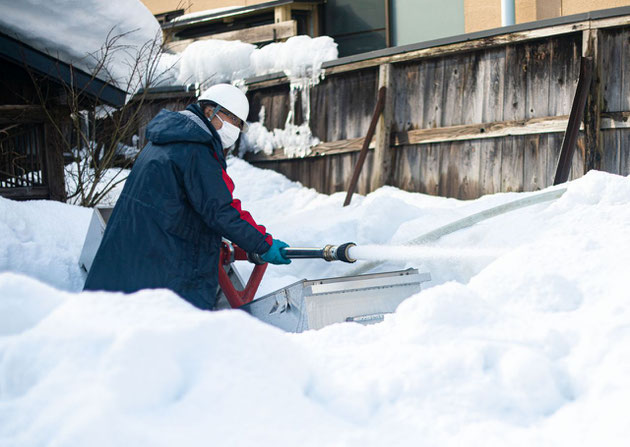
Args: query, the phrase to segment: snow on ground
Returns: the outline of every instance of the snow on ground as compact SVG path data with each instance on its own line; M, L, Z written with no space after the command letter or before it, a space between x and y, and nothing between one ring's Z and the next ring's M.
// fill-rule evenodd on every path
M94 191L93 196L103 196L99 202L99 206L114 206L124 186L124 182L130 173L130 169L110 168L102 171L101 176ZM79 205L83 199L79 191L81 185L84 189L86 197L93 186L95 174L94 169L90 167L81 159L81 170L80 174L76 163L72 163L65 166L65 182L68 195L72 195L67 202L71 204ZM127 147L130 154L137 149ZM136 153L131 156L136 156ZM81 182L78 181L81 177Z
M16 36L37 49L92 73L100 58L100 52L108 38L116 38L116 50L109 57L106 69L110 71L111 76L101 71L99 77L116 80L122 88L127 84L134 61L144 45L157 39L158 47L161 40L161 26L140 0L21 0L2 2L2 14L0 14L0 26L12 35ZM70 12L72 19L67 20Z
M630 178L595 172L570 183L562 198L499 216L447 236L416 254L405 253L402 263L388 263L383 269L415 266L432 274L434 280L428 289L407 300L381 324L368 326L346 323L300 334L285 334L238 311L200 312L168 291L144 291L131 295L107 293L76 293L77 259L90 211L51 202L18 203L0 199L0 235L4 242L0 257L0 295L0 446L76 445L334 445L343 446L418 445L437 446L626 445L630 432L626 419L630 404L630 307L627 278L630 261ZM326 243L399 244L429 230L487 208L521 198L526 194L495 194L471 202L407 193L387 186L365 197L355 195L351 206L342 208L344 194L321 195L270 171L256 169L235 158L229 168L244 206L277 237L295 245L321 246ZM342 275L354 266L315 260L294 260L290 266L270 266L262 287L268 292L299 279Z
M90 209L67 205L58 202L46 201L17 202L0 197L0 272L5 271L17 272L31 276L60 289L75 291L81 290L84 281L78 268L77 262L92 213ZM0 297L4 297L4 292L0 292Z

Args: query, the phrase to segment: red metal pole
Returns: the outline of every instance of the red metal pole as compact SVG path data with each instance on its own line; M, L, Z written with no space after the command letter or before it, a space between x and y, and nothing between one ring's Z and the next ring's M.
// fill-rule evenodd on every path
M219 261L219 284L229 303L232 308L237 308L252 301L261 282L268 265L267 263L260 265L256 265L244 289L240 291L236 290L230 279L224 267L232 262L230 249L224 242L221 249ZM234 260L246 260L247 256L245 251L234 245Z

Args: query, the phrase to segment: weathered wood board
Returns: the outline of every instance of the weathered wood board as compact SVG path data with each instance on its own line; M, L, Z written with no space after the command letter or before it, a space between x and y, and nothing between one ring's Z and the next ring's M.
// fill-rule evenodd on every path
M284 175L291 180L297 181L307 187L313 188L320 192L325 192L329 194L342 191L346 191L349 179L348 172L352 172L359 156L359 152L351 152L322 157L316 157L305 159L288 159L253 163L259 167L265 169L271 169ZM373 167L373 151L369 151L357 183L356 194L366 194L370 191L369 186L371 174ZM310 160L306 164L305 160Z
M378 68L371 68L356 72L346 73L325 79L311 90L310 103L310 125L313 135L324 141L334 141L365 136L370 122L377 98ZM284 128L284 122L276 124Z
M395 186L405 190L464 199L472 199L482 195L500 192L532 191L552 186L563 137L563 133L545 133L547 134L510 136L499 139L486 139L426 144L404 145L396 148ZM578 178L583 171L583 138L580 137L571 172L571 179Z
M290 91L288 83L287 84L271 87L264 90L257 90L252 92L249 96L250 104L249 121L259 122L261 111L264 107L264 119L263 123L266 128L272 130L276 128L284 128L290 109L290 101L289 99Z

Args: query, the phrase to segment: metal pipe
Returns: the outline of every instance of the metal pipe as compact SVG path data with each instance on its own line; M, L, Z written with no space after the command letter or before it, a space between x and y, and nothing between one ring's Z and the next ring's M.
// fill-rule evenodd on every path
M515 24L515 0L501 0L502 25L503 26L510 26Z
M391 0L385 0L385 27L386 47L388 48L392 46L391 37L391 16L390 18L391 10L391 3L390 5Z
M324 249L312 248L290 247L282 250L283 255L287 258L292 259L298 259L321 258L325 258Z
M337 246L329 244L321 248L289 247L282 249L282 254L289 259L323 259L329 262L332 261L340 261L350 263L356 262L356 260L349 255L349 249L357 245L353 243L349 242ZM259 255L251 253L247 255L251 263L260 264L265 263Z

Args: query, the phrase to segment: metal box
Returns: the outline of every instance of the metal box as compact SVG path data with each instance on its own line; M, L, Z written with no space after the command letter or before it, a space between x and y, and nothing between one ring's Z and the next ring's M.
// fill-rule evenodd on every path
M302 280L277 291L254 300L240 308L260 320L289 332L300 332L310 329L318 329L331 324L345 322L356 322L365 324L381 322L385 314L394 312L400 303L421 290L421 284L431 280L430 273L420 273L415 269L408 270L315 280Z
M80 267L87 273L91 267L95 256L103 237L107 223L113 211L113 207L95 207L88 229L81 254L79 260Z

